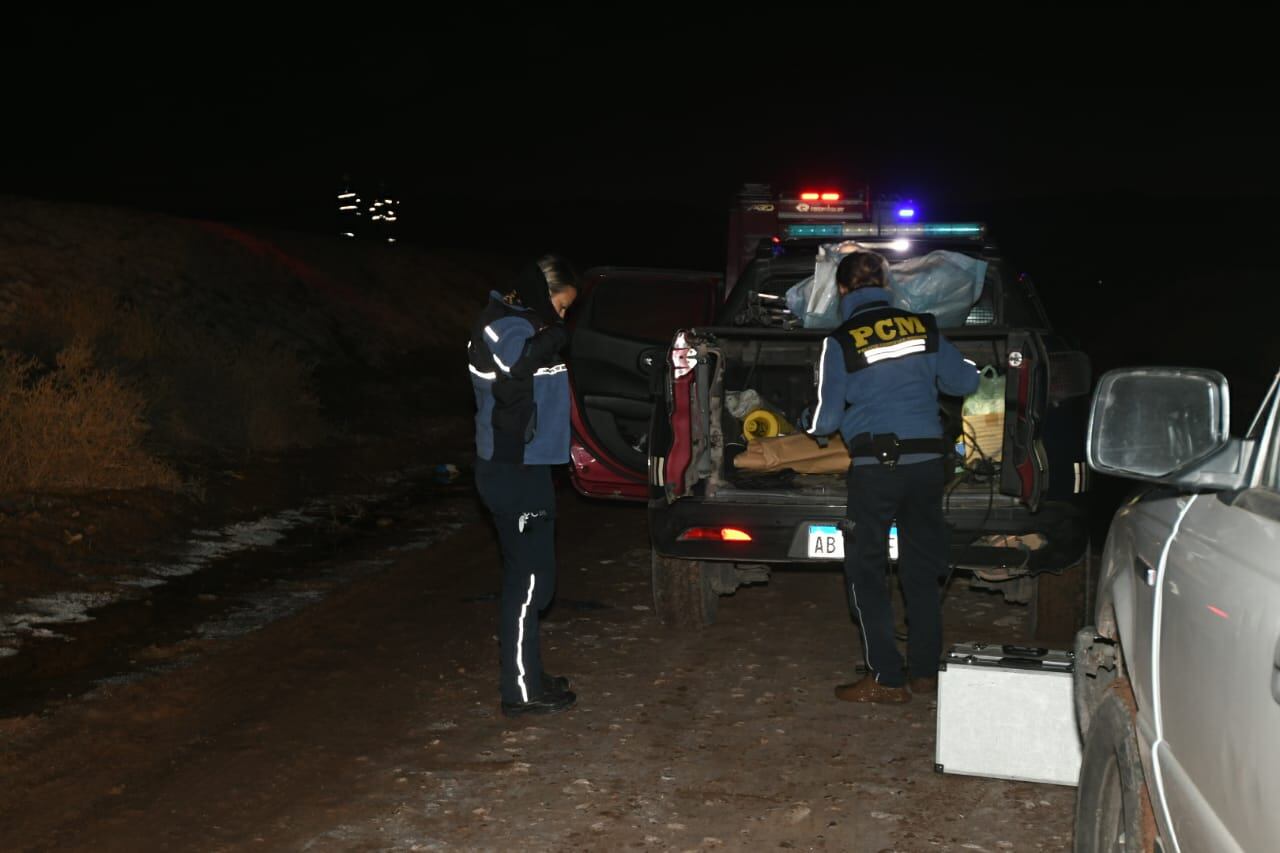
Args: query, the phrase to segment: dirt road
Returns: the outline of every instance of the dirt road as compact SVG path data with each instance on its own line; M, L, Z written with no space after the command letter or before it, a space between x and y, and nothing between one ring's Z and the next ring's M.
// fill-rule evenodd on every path
M429 544L374 534L329 558L329 570L298 581L304 606L249 633L195 634L144 650L136 677L115 679L42 715L0 718L0 850L583 850L816 849L862 851L1059 850L1068 849L1074 789L936 774L933 770L935 710L928 700L895 707L853 706L833 699L831 686L851 679L861 654L836 572L786 572L721 602L719 625L697 635L671 635L650 610L645 518L636 508L589 502L561 491L559 598L544 625L544 654L552 671L570 676L581 701L570 713L520 722L498 714L496 671L497 551L471 500L455 502L451 535ZM1025 640L1026 610L955 582L945 598L948 640Z

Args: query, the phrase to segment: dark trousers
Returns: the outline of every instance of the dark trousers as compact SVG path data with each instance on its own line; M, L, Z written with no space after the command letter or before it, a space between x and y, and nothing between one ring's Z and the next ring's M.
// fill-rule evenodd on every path
M513 703L530 701L542 695L542 666L539 637L539 612L549 605L553 597L556 575L554 548L555 498L549 466L493 462L476 459L476 484L482 501L492 514L497 531L503 563L503 580L500 621L501 670L500 685L502 702Z
M941 504L945 470L940 459L891 468L880 464L850 466L848 477L848 518L854 523L853 542L846 550L844 568L850 608L861 629L868 668L879 684L896 687L905 684L903 661L896 647L891 597L887 581L889 528L896 518L899 536L898 573L905 602L909 628L908 663L912 677L935 677L941 652L941 595L939 583L947 574L948 533Z

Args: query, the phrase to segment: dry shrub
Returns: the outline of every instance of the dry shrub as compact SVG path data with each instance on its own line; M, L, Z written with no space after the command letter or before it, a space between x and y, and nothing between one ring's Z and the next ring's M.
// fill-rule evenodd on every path
M85 343L76 342L59 352L52 369L44 369L38 360L8 352L0 353L0 491L67 491L150 487L177 488L182 484L173 470L153 458L142 446L148 429L144 415L146 403L142 395L113 371L96 368L91 350Z
M205 330L189 330L183 336L166 336L163 374L151 377L152 411L159 432L174 445L227 447L269 451L315 446L329 434L317 400L310 388L312 367L291 351L261 334L236 346Z
M87 286L51 294L39 309L29 313L16 340L20 349L48 359L72 341L85 341L100 360L146 399L144 414L155 427L153 438L163 445L182 450L211 447L274 451L319 444L329 433L310 385L313 367L286 346L261 331L253 333L251 318L243 318L235 327L194 324L188 316L135 306L104 288Z

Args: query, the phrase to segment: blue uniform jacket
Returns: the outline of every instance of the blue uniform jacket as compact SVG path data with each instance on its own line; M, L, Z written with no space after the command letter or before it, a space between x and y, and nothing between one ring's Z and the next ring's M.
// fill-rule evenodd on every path
M889 293L884 288L862 288L845 295L840 302L845 323L823 341L818 383L818 403L808 433L823 436L839 431L848 445L856 435L895 433L899 439L943 437L937 392L960 396L975 392L980 378L975 365L964 358L956 348L938 333L932 314L916 314L891 306ZM937 458L938 454L906 454L900 461L907 463ZM855 457L854 464L875 464L872 458Z
M535 465L560 464L569 461L570 431L570 392L567 369L559 351L567 338L561 325L545 326L536 313L520 305L505 303L501 294L493 291L468 344L468 359L477 408L475 426L477 455L484 460Z

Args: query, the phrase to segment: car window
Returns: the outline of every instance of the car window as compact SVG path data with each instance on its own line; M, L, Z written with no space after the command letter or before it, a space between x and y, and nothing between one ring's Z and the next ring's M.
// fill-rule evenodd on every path
M591 295L590 327L601 333L645 342L666 343L676 329L704 322L709 318L714 297L709 287L692 285L687 281L657 279L641 282L631 279L620 279L599 283Z

